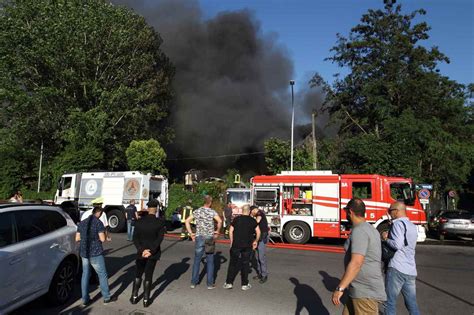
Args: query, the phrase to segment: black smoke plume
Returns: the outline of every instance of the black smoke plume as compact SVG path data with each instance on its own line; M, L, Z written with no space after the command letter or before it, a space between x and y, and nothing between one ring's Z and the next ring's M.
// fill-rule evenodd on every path
M285 48L278 43L275 34L263 34L258 23L250 11L223 12L212 18L205 20L198 3L193 0L162 0L156 1L134 0L115 0L114 4L127 6L146 18L147 22L159 32L163 39L163 49L176 67L174 86L176 95L175 103L172 107L171 117L176 135L173 145L168 150L168 156L172 159L262 151L264 141L272 136L288 139L290 135L291 104L289 96L289 82L293 74L293 66ZM183 169L190 168L215 168L241 167L251 162L261 173L263 166L262 156L252 155L245 157L220 159L180 160L180 165Z

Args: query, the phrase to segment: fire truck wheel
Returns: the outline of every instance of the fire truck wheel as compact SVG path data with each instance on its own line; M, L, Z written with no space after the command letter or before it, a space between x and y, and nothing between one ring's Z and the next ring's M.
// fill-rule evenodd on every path
M285 227L285 238L289 243L298 244L303 244L307 243L310 238L310 229L306 223L301 221L295 221L288 223Z
M116 209L108 211L107 213L107 217L109 225L109 229L111 233L116 233L120 232L124 230L126 226L126 220L125 216L123 212L117 209Z
M378 230L381 236L382 236L382 233L386 231L388 232L390 230L390 226L388 222L383 222L377 226L377 230Z

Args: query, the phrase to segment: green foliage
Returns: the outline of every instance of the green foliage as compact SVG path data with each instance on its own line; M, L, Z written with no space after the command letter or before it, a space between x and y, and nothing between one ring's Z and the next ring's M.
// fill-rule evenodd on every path
M466 102L469 89L439 74L436 66L441 62L449 62L448 58L435 47L427 48L420 43L427 39L430 28L425 22L413 23L416 16L425 14L424 9L403 15L400 5L395 6L387 4L384 10L370 10L362 16L360 23L352 28L348 37L339 36L336 44L331 50L334 54L327 59L350 71L345 77L337 78L331 87L317 73L310 82L314 87L323 88L327 96L325 106L333 120L340 122L339 136L332 145L334 150L328 162L343 172L366 173L399 174L433 184L438 189L460 188L473 171L474 153L473 136L474 132L472 103Z
M287 141L275 138L269 138L265 143L265 161L269 172L273 174L277 174L285 170L290 170L291 158L291 145L289 141ZM294 170L311 170L312 168L313 158L309 149L305 145L294 148L294 157L293 166Z
M232 187L234 186L235 176L237 174L239 174L239 170L235 169L228 169L224 177L225 182L227 186L228 187ZM242 182L242 177L241 180Z
M172 97L171 82L174 72L172 65L161 49L162 40L157 32L145 22L144 18L123 7L113 5L103 0L68 1L30 0L0 0L0 134L8 130L9 138L0 142L0 151L10 150L19 165L8 165L0 170L2 176L1 189L17 185L19 181L24 182L20 175L30 177L37 173L40 145L44 143L44 169L51 174L67 170L83 171L93 168L114 170L126 167L125 151L131 140L149 137L168 143L171 135L166 122Z
M166 153L160 145L158 141L154 139L147 140L133 140L130 144L126 151L126 155L129 169L134 170L138 170L145 173L159 174L167 176L168 175L168 171L165 166L164 163L166 159Z
M194 192L186 190L183 184L179 184L175 183L170 185L169 190L169 202L168 207L166 213L169 218L175 210L180 207L184 206L188 204L188 200L192 200L191 206L195 209L201 207L203 204L203 197L206 193L213 197L213 207L216 211L221 212L223 208L223 199L226 189L226 185L221 183L200 183L195 186Z

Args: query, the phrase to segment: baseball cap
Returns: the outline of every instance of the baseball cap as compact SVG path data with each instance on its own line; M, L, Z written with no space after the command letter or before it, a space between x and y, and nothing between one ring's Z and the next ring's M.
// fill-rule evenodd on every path
M94 199L90 202L94 205L97 204L102 204L104 203L104 199L103 197L99 197Z

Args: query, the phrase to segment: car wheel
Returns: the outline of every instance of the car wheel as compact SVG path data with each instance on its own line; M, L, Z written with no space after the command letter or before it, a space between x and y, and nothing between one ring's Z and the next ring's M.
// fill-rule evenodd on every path
M47 296L49 301L53 304L58 305L63 304L71 297L73 292L76 274L75 266L73 262L69 260L64 260L60 265L56 271L54 276L50 285L49 291Z
M107 216L110 232L115 233L121 232L125 229L126 225L126 220L125 216L123 212L117 209L115 209L108 212L107 211Z
M285 236L286 240L290 243L297 244L303 244L307 243L311 236L310 233L310 229L306 223L301 221L294 221L294 222L287 223L289 224L285 227Z

